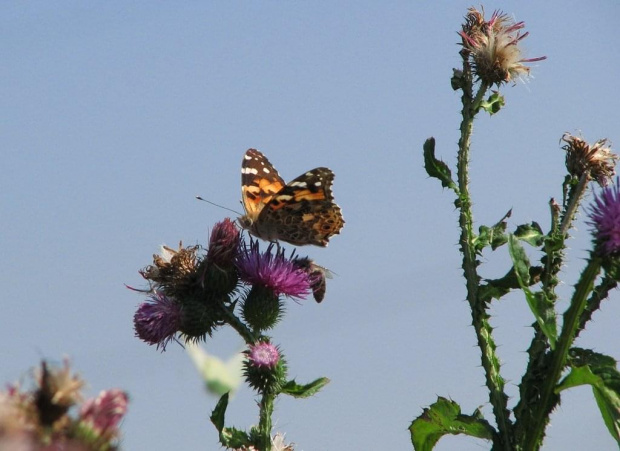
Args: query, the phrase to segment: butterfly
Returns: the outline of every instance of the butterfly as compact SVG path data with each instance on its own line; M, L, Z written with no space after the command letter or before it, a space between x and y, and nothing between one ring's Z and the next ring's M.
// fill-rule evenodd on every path
M254 236L269 241L283 241L295 245L308 245L327 246L330 237L338 233L344 225L340 207L334 202L331 187L335 175L329 168L321 167L308 171L287 184L283 180L273 166L261 152L255 149L247 149L242 164L242 201L246 214L239 218L240 225Z

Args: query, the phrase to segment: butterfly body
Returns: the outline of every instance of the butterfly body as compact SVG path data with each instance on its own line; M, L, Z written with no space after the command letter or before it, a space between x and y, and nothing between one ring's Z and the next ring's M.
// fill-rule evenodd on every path
M330 169L321 167L308 171L287 184L263 154L255 149L250 149L245 153L242 165L242 199L246 214L239 219L241 226L255 236L268 241L284 241L294 245L305 245L309 244L326 247L330 237L338 233L344 224L340 208L334 201L331 190L334 174Z

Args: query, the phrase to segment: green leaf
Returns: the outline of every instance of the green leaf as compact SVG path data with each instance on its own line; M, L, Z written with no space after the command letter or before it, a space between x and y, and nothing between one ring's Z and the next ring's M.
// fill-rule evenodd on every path
M222 445L228 448L240 448L249 445L250 441L248 435L243 431L238 430L234 428L228 428L224 427L225 421L225 414L229 399L229 394L225 393L219 400L210 417L211 422L214 424L219 433L219 438Z
M492 115L500 111L500 110L505 104L505 100L503 96L498 92L494 92L486 101L482 101L479 108L484 110Z
M438 400L428 408L425 408L422 414L412 422L409 428L411 435L412 443L416 451L431 451L441 437L447 434L457 435L458 434L463 434L478 438L490 440L494 437L495 431L491 425L483 418L479 410L477 410L471 415L465 415L461 414L460 406L455 402L439 396Z
M509 251L513 264L516 277L521 289L524 293L529 306L534 316L542 331L547 338L552 349L555 349L555 345L557 340L557 325L556 316L553 303L543 292L534 292L529 288L530 282L530 263L524 250L516 237L512 233L509 237Z
M541 246L543 244L545 236L539 224L535 222L533 222L530 224L519 225L516 230L514 234L519 240L526 242L532 246L537 247Z
M220 397L220 399L216 405L210 417L211 422L215 425L216 428L220 434L224 427L225 421L225 414L227 407L229 399L229 394L227 393Z
M220 441L225 448L236 449L244 449L252 445L252 443L247 433L246 432L232 427L228 427L223 429L220 434Z
M480 226L478 235L474 240L474 248L478 254L486 247L490 245L493 251L507 242L507 237L504 233L507 227L506 219L510 217L512 210L509 210L496 224L491 227L485 226Z
M429 176L439 179L441 182L443 187L448 187L458 193L458 189L457 186L451 177L451 172L447 164L435 157L435 139L432 137L425 141L423 148L425 168Z
M296 398L306 398L312 396L320 390L331 381L327 378L323 377L305 385L299 385L293 380L288 381L281 389L281 393L286 394L292 396Z
M620 446L620 373L616 368L617 362L611 357L588 350L574 347L570 352L571 371L561 382L556 389L556 393L572 387L588 384L592 386L593 393L605 424L613 438Z

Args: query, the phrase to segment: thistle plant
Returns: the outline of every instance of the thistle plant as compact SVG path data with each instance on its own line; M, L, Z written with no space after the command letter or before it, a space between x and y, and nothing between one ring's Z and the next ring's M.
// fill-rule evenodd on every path
M272 243L262 250L257 240L246 241L234 222L227 218L214 226L206 250L199 246L183 247L182 243L177 250L163 246L161 255L155 255L152 263L140 272L150 285L145 291L149 298L139 306L134 316L135 335L148 344L164 351L171 342L187 343L205 341L223 327L232 327L246 343L243 370L245 381L259 395L259 423L248 431L225 426L225 415L229 399L229 392L221 396L211 415L211 420L219 432L219 439L224 448L240 450L293 450L292 445L284 443L284 436L279 433L272 435L272 416L276 399L280 394L299 398L311 396L330 381L325 377L304 385L288 379L286 358L282 350L266 333L283 318L286 298L302 300L312 293L319 303L325 294L325 271L311 260L293 255L286 256L285 251Z
M69 363L66 359L62 366L49 365L45 360L33 373L32 388L25 388L18 384L9 385L6 389L0 392L0 450L64 450L87 451L117 451L120 433L119 426L127 411L128 397L126 393L118 389L103 390L97 397L84 401L82 392L85 382L80 376L72 371ZM77 414L73 415L71 411L79 407Z
M604 422L612 436L620 445L620 376L614 358L575 346L575 340L616 285L620 274L620 185L608 186L615 174L616 155L612 153L604 138L590 145L580 137L565 134L562 139L566 153L567 174L561 183L562 201L549 200L550 220L545 228L537 222L519 225L512 231L507 230L510 211L494 225L474 227L473 202L469 189L469 171L473 123L480 113L498 114L506 102L499 90L502 86L528 76L530 69L526 64L545 58L523 58L520 42L529 34L521 32L525 25L496 10L487 21L483 12L470 7L460 32L462 67L454 70L451 87L461 93L462 111L455 180L449 165L435 157L435 141L432 137L424 143L425 168L428 174L450 190L459 213L459 242L467 296L494 421L486 421L479 409L466 416L455 401L441 397L414 420L409 428L414 450L429 450L444 434L463 434L490 440L493 450L539 450L542 446L550 415L560 402L562 391L578 385L590 384ZM514 291L520 291L533 316L532 339L527 351L529 359L519 385L519 398L509 403L489 312L493 303ZM571 236L576 215L583 207L584 196L595 184L604 188L585 209L593 239L590 252L565 312L558 312L560 270L565 264L566 242ZM513 263L498 280L483 277L482 252L507 249ZM533 248L541 257L538 263L531 263L527 247Z

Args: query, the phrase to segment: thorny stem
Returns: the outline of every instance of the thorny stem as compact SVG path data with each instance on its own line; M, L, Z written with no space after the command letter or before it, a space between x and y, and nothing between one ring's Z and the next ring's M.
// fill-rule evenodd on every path
M560 227L560 232L562 235L566 234L571 224L584 193L590 178L587 172L584 172L581 177L575 190L571 193L570 200L569 204L566 209L563 216Z
M260 405L259 430L260 440L259 449L262 451L271 451L271 440L272 420L272 416L274 408L274 396L270 394L264 393L263 394Z
M586 323L592 318L592 314L600 308L601 301L607 298L610 291L618 286L618 282L612 277L606 274L601 281L594 289L586 304L585 308L582 313L579 322L575 335L575 339L585 327Z
M576 335L580 320L588 299L588 294L592 292L594 281L601 270L601 260L599 256L592 255L577 284L569 307L564 315L562 330L556 349L552 351L549 369L541 387L539 402L535 405L529 430L525 437L523 451L534 451L540 448L542 438L549 419L549 415L560 399L555 392L555 388L566 365L567 356Z
M459 224L461 229L460 242L461 251L463 255L463 269L466 280L467 296L472 312L472 322L475 329L478 344L481 350L481 357L482 365L485 371L486 383L490 393L490 400L496 420L499 434L494 438L494 449L511 450L512 437L511 433L512 425L507 407L508 399L504 391L504 381L500 374L500 367L499 360L496 354L496 347L492 337L492 328L489 322L489 316L485 309L485 304L478 299L478 289L480 278L477 272L477 263L475 251L473 246L474 238L472 205L468 189L469 181L468 169L469 161L469 151L474 118L481 102L489 87L486 83L482 83L475 97L472 94L472 77L469 65L465 61L463 75L464 79L462 100L463 106L462 113L461 132L457 165L459 190Z

